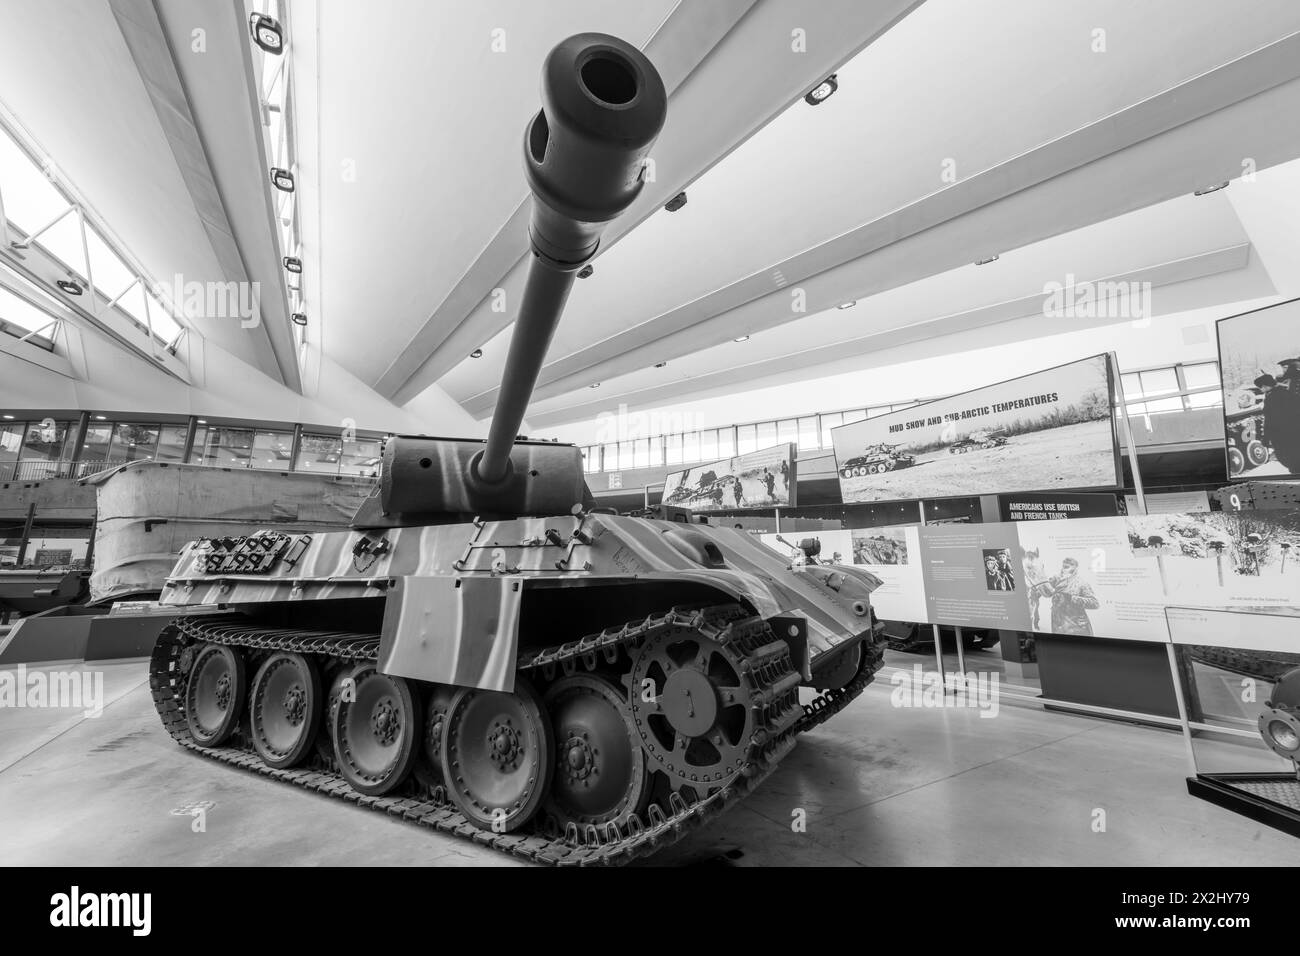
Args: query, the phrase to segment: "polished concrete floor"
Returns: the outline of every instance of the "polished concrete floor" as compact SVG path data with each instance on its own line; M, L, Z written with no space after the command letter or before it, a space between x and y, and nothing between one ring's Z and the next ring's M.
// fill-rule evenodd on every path
M712 826L656 858L662 864L797 865L1294 865L1300 861L1300 841L1186 795L1186 750L1178 733L1002 703L995 718L981 718L977 709L892 707L888 674L881 679L833 720L807 735L758 791ZM140 864L353 864L522 865L494 852L205 760L178 748L159 727L149 696L143 661L96 665L104 676L104 713L89 719L72 710L0 708L0 860L9 864L135 865ZM207 803L206 832L191 832L192 817L173 812L199 802Z

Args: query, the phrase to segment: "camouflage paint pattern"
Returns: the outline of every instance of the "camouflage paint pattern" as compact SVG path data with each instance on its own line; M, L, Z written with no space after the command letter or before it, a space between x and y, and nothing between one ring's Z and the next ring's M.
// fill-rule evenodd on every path
M741 530L595 513L297 536L299 558L290 566L282 559L263 574L204 574L200 569L201 541L190 545L182 553L160 601L171 606L220 605L240 608L264 603L388 596L382 636L389 663L411 676L445 683L500 688L513 681L513 649L517 644L518 596L528 586L560 580L571 586L652 581L692 582L712 587L723 600L741 600L765 619L794 615L806 618L809 665L815 667L818 657L870 630L869 595L881 583L873 574L850 566L791 567L781 556Z

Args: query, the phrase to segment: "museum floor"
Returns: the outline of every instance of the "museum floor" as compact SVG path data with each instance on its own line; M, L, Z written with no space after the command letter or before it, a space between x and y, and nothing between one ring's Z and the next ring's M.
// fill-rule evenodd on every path
M901 709L891 706L888 679L879 681L834 720L810 733L754 795L705 831L655 858L667 864L800 865L1210 865L1243 864L1294 865L1300 858L1300 841L1186 795L1184 746L1178 733L1004 704L995 718L981 718L975 709ZM525 865L489 850L199 758L178 748L160 729L150 699L143 660L103 665L105 710L97 719L59 710L0 709L0 862L25 865L203 865L350 864ZM191 832L191 817L172 812L200 801L210 802L204 833ZM806 810L807 832L792 832L791 822L796 809ZM1105 810L1106 832L1093 832L1096 809Z

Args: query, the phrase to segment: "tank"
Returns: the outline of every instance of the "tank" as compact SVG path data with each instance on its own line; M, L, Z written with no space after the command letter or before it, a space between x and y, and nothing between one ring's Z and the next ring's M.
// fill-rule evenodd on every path
M858 477L886 472L899 468L912 466L915 462L914 456L897 452L898 444L878 443L867 447L864 454L848 460L840 466L841 476L845 478Z
M517 438L523 416L575 274L596 254L603 230L640 192L643 163L665 119L666 94L653 65L635 48L611 36L581 33L556 46L542 68L542 109L524 130L524 161L533 201L529 233L533 257L487 441L398 437L385 444L379 485L345 532L295 533L269 529L245 536L197 540L183 550L160 599L179 613L158 641L149 667L153 697L165 730L181 745L222 762L545 864L610 864L644 857L705 826L758 785L792 749L798 735L825 720L863 691L882 662L872 633L869 599L880 580L850 567L794 567L742 530L610 514L594 508L576 447Z
M949 448L949 454L963 454L973 450L985 450L1007 445L1009 440L999 432L987 431L977 431L953 443Z

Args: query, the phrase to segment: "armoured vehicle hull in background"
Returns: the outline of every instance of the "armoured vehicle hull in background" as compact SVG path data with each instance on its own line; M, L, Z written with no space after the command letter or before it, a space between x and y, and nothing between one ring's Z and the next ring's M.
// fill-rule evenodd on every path
M555 47L543 68L543 109L525 132L525 167L535 200L530 228L533 257L487 441L397 437L385 445L379 493L361 506L350 531L313 534L267 532L188 545L163 591L162 604L192 609L163 633L151 656L151 691L164 726L180 744L236 765L546 863L612 863L643 856L707 822L763 778L806 731L859 694L881 664L872 635L869 597L879 580L852 567L793 567L750 536L736 530L594 513L577 448L515 439L574 275L595 254L603 227L636 199L646 156L663 123L667 98L655 69L638 50L611 37L584 33ZM800 686L822 693L801 705Z

